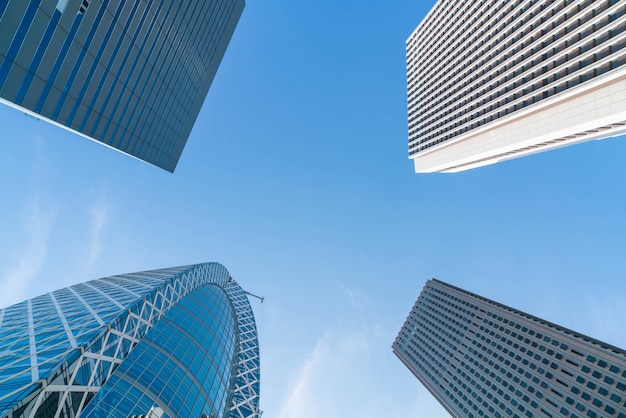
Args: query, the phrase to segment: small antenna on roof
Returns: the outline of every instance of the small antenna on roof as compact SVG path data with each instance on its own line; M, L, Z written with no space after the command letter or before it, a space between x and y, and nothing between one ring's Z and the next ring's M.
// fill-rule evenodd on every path
M263 303L264 299L264 297L259 296L244 290L244 293L248 295L252 296L258 299Z

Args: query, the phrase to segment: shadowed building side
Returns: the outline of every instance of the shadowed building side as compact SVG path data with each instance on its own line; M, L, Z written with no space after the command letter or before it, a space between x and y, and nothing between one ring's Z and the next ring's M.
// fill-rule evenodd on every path
M0 101L23 111L171 172L176 166L244 7L244 0L211 0L199 2L187 0L160 1L88 0L7 0L0 3L0 90Z

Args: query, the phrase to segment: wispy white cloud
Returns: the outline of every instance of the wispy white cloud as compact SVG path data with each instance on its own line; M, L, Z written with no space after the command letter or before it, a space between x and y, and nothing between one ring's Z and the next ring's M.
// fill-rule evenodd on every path
M49 235L57 217L57 208L55 204L45 202L37 196L33 201L28 211L24 225L24 233L28 238L24 247L14 255L14 265L7 269L0 280L0 306L7 306L21 301L28 297L37 296L28 294L26 290L31 283L39 274L47 258Z
M358 294L355 290L351 289L345 285L340 283L338 286L345 293L349 300L352 306L356 308L360 308L363 302L362 297L360 294Z
M449 416L445 411L418 382L407 369L405 375L407 379L401 382L397 379L398 371L405 367L393 355L390 347L392 338L388 329L382 329L370 302L354 288L339 284L337 289L345 298L347 309L335 323L322 330L312 349L302 360L292 383L284 382L287 387L282 406L276 416L280 418L333 418L348 417L377 418L383 416L411 417L419 415L433 418Z
M290 388L283 407L277 417L282 418L334 418L351 417L378 418L382 416L403 417L426 416L430 418L447 417L447 413L427 391L421 387L415 378L406 369L406 380L401 382L394 378L397 370L404 367L393 355L389 347L390 343L374 336L365 326L353 331L346 330L335 334L325 334L317 340L315 346L303 362L297 378Z
M312 386L314 382L316 372L319 368L322 358L327 350L329 335L323 335L317 342L314 348L301 367L298 378L290 392L286 403L280 413L279 418L302 417L308 417L310 405L314 400L314 394Z

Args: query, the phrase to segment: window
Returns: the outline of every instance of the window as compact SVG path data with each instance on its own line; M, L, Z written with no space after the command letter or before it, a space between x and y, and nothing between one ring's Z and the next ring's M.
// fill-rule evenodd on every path
M83 0L81 5L79 9L80 13L85 13L87 8L89 5L89 0Z

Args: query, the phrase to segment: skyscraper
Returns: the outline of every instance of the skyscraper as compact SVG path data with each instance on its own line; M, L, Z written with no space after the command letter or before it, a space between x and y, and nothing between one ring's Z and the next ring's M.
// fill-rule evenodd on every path
M222 265L215 263L201 264L108 277L65 288L0 310L0 417L80 416L85 417L202 417L255 418L259 416L260 363L256 327L251 307L244 292Z
M175 168L244 7L244 0L171 1L137 0L5 0L0 2L0 101L86 137L172 172Z
M485 298L434 279L428 281L392 346L394 353L435 397L454 418L493 417L547 417L594 418L605 417L626 418L626 351Z
M416 172L457 172L593 139L600 139L626 133L626 3L618 0L517 0L509 1L487 0L439 0L406 41L408 102L409 157L413 160Z

